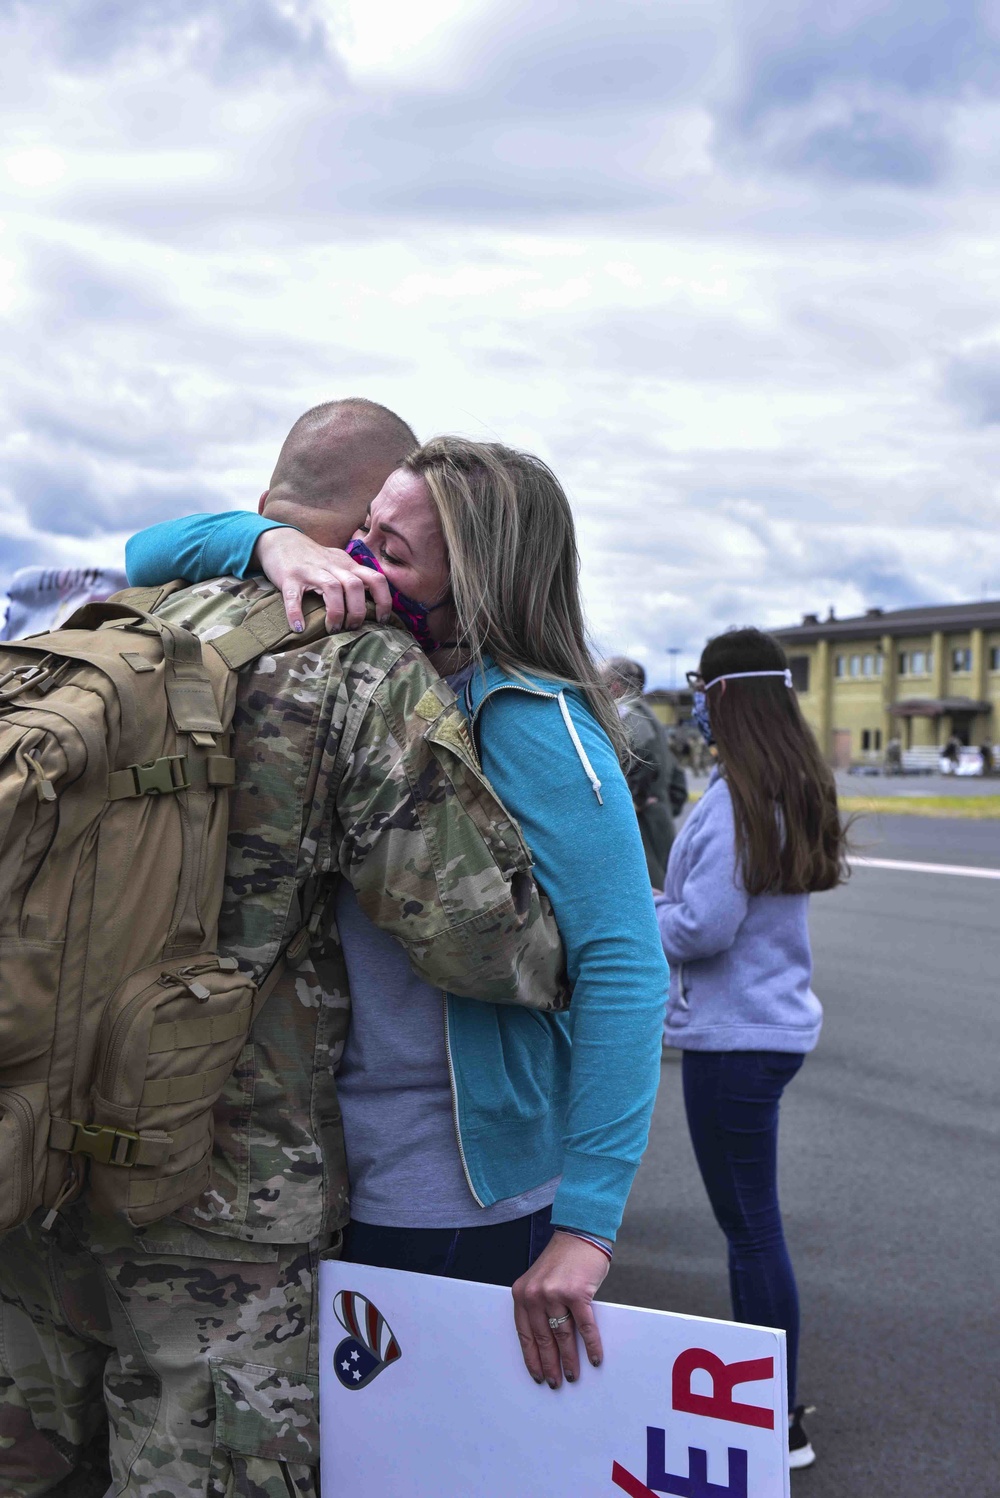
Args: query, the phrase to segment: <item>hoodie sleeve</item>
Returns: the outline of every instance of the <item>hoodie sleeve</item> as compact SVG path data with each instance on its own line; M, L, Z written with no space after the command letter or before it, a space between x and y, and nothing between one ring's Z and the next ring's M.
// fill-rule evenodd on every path
M679 888L656 898L657 918L665 953L672 964L710 958L731 948L748 911L748 900L737 858L734 813L728 786L721 778L709 789L701 808L697 827L692 829L683 851L685 866Z
M228 511L219 513L200 513L153 525L137 533L126 543L126 568L130 586L154 586L179 578L195 583L222 576L246 577L250 574L253 552L260 534L281 524L249 511Z

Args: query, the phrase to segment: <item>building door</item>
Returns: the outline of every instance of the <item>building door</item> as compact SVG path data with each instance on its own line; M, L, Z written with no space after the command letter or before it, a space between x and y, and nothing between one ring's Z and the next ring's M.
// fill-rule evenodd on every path
M832 757L834 767L840 769L846 769L850 767L851 761L851 731L847 729L834 729L832 735L832 744L833 748Z

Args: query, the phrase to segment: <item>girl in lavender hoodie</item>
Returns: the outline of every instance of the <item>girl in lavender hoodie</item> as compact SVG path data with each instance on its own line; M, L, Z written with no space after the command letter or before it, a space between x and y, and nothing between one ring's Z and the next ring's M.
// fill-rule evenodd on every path
M795 1279L784 1238L777 1194L777 1131L780 1097L819 1037L823 1011L810 986L812 964L806 913L810 892L834 888L846 875L845 850L833 776L801 714L783 649L772 636L746 628L710 640L692 680L697 721L707 739L718 747L719 765L672 848L663 895L656 899L661 939L674 976L665 1027L666 1043L683 1050L683 1092L693 1147L715 1216L728 1241L733 1319L785 1329L787 1340L790 1465L803 1468L815 1460L795 1399L799 1309Z

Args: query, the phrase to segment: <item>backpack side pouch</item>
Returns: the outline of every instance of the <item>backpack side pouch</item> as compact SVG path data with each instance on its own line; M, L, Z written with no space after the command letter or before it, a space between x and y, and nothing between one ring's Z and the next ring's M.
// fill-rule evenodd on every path
M92 1120L74 1142L91 1156L90 1187L93 1206L98 1212L123 1216L136 1227L166 1216L197 1197L208 1183L213 1141L213 1108L247 1041L254 1013L255 984L237 969L236 960L205 954L178 962L156 962L131 975L117 989L105 1009L97 1051L101 1061L92 1092Z

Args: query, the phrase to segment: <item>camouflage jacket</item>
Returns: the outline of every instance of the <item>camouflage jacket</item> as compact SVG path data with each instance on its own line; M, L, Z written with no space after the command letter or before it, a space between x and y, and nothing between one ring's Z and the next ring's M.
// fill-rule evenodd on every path
M561 945L550 908L530 877L530 856L518 828L486 782L454 696L409 634L392 627L372 625L258 659L240 672L233 724L237 779L230 806L229 846L219 948L261 978L314 910L308 948L285 973L254 1024L252 1035L216 1109L213 1178L203 1197L177 1215L182 1221L213 1233L255 1242L298 1243L341 1227L349 1215L346 1158L334 1077L348 1030L350 1001L346 968L328 897L339 877L349 879L366 914L403 944L418 974L437 986L480 1000L552 1009L567 1003ZM240 623L251 604L274 591L261 579L227 579L191 586L164 599L156 611L209 640Z

